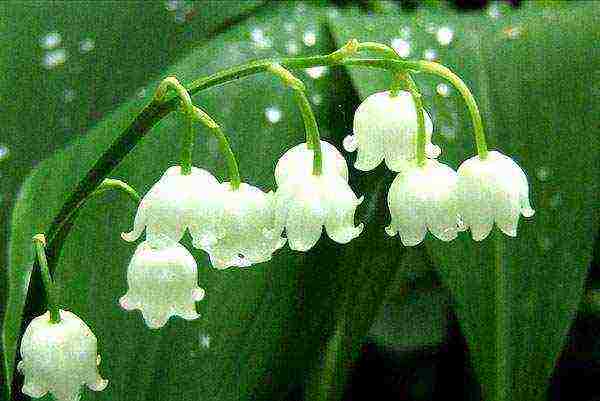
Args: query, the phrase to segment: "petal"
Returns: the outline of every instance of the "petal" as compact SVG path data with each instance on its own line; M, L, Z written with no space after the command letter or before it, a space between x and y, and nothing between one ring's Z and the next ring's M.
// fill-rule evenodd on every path
M390 101L389 92L380 92L367 97L356 110L354 118L354 136L358 145L357 151L357 158L355 162L355 168L365 171L371 170L379 165L384 157L384 147L383 134L393 126L393 121L390 122Z
M133 228L130 232L126 233L125 232L121 233L121 238L128 242L134 242L140 237L144 230L146 226L146 220L147 206L143 199L139 205L134 220L134 224Z
M88 388L93 391L102 391L106 388L108 384L108 380L104 379L98 374L97 373L96 378L93 382L87 383Z
M328 181L323 199L327 201L327 216L325 222L325 226L328 236L336 242L344 244L357 237L364 230L364 224L362 223L355 227L354 222L356 207L362 203L364 197L358 199L348 184L342 180L333 178Z
M419 185L423 185L421 189L424 193L424 198L426 202L427 227L434 236L443 241L450 241L457 237L458 229L458 223L457 184L458 178L457 173L450 167L434 160L428 160L423 171L423 176L419 180Z
M421 184L420 179L420 175L416 168L413 168L403 173L398 174L390 187L387 200L391 216L391 223L386 229L387 235L394 235L397 231L400 235L402 243L406 246L412 246L416 245L422 241L426 234L426 218L425 205L421 196L419 188Z
M40 398L48 393L48 389L44 386L39 385L33 382L34 381L26 377L25 382L22 388L22 392L27 395L34 398Z

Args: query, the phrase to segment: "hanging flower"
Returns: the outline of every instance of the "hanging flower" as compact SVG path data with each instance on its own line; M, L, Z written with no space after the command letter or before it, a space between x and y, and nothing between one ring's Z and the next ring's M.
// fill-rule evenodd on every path
M207 242L213 241L219 217L206 211L213 210L212 204L218 199L219 184L215 177L207 171L193 167L190 175L181 175L181 166L173 166L168 169L159 180L142 199L135 217L134 226L131 232L122 234L123 239L130 242L137 240L145 229L147 240L151 242L157 241L166 236L176 242L180 240L187 229L200 241Z
M411 94L406 91L400 91L397 96L391 96L389 91L373 94L365 99L356 111L354 119L354 134L345 138L344 146L347 151L352 152L358 149L357 159L354 166L360 170L366 171L371 170L378 166L384 158L388 168L394 171L401 171L409 166L409 162L416 158L417 118L416 109ZM432 123L429 115L425 111L426 147L426 155L430 158L437 158L441 152L439 147L431 143Z
M22 339L20 351L22 358L17 367L24 377L23 393L31 397L38 398L51 393L57 401L77 401L83 384L93 391L101 391L106 388L108 381L102 378L98 371L100 357L97 353L97 339L88 326L77 315L65 310L59 310L61 321L57 323L50 322L50 311L33 319L26 329Z
M313 175L309 173L304 176L297 176L282 183L276 193L276 219L279 226L285 227L290 248L299 251L306 251L313 247L319 239L324 225L330 238L339 243L346 243L355 238L361 233L364 227L362 223L354 227L354 216L357 206L362 202L363 198L358 199L344 178L332 171L324 172L320 175Z
M406 170L398 174L394 180L388 192L388 205L391 216L391 224L385 229L389 236L393 236L399 233L402 243L406 246L414 246L422 242L428 230L437 238L443 241L450 241L456 238L458 230L458 211L456 190L457 186L457 173L446 165L434 160L426 160L425 166L417 166L415 162Z
M462 163L458 170L458 195L459 212L466 227L471 229L473 240L480 241L485 239L491 231L494 221L500 230L510 236L516 237L519 216L530 217L535 213L530 204L528 182L525 174L521 168L510 158L497 151L490 151L485 159L481 159L477 156L472 157Z
M312 172L314 150L308 148L306 143L301 143L286 151L278 161L275 170L275 181L278 186L290 177L304 176ZM335 146L321 139L322 169L323 174L338 174L346 181L348 181L348 169L346 161L342 155Z
M197 268L196 261L186 248L168 238L164 237L162 247L156 248L147 241L141 242L130 262L127 273L128 291L120 300L120 305L126 310L140 309L148 328L157 329L165 325L171 316L179 316L187 320L192 320L199 317L195 307L195 302L203 300L205 291L197 285Z
M193 246L203 249L209 254L213 268L224 269L232 266L245 267L270 260L273 253L285 244L285 239L280 237L282 230L275 227L273 209L272 193L267 194L256 187L243 183L235 191L228 182L221 183L221 204L213 211L220 216L220 223L217 228L216 241L208 245L194 239Z

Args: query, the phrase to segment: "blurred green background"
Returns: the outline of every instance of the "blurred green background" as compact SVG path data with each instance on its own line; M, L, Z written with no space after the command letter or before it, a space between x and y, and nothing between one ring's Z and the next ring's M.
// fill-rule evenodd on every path
M367 198L356 219L367 223L364 235L343 248L323 237L318 247L305 255L283 250L272 262L242 271L217 272L207 269L206 257L197 251L201 284L210 296L198 306L204 316L196 322L172 321L158 333L144 329L139 314L122 312L115 301L125 291L125 268L134 248L118 240L119 232L129 228L135 208L120 194L95 200L84 210L68 242L56 275L65 305L85 319L96 334L103 359L101 370L111 383L103 393L84 392L82 399L115 400L368 399L380 388L382 400L497 399L495 338L502 335L508 342L510 388L504 396L514 400L595 400L600 394L593 384L600 376L596 288L598 256L598 106L600 59L598 49L600 8L597 2L526 2L515 6L505 2L382 2L172 1L146 2L4 2L0 4L2 129L0 133L0 309L3 315L1 396L7 397L21 326L44 309L38 277L29 286L30 235L44 229L80 178L149 99L160 78L173 73L185 82L255 58L320 54L334 50L350 38L386 42L408 57L436 60L454 69L471 87L482 109L490 144L513 156L528 171L536 216L520 224L519 238L507 241L502 259L510 273L509 298L498 300L493 291L492 243L474 244L465 236L447 245L429 239L424 246L408 250L382 233L388 218L384 199L393 175L381 167L367 174L351 169L353 188ZM208 109L230 134L245 180L266 190L274 188L273 165L285 149L303 140L302 122L290 93L271 77L258 76L201 93L194 100ZM363 98L387 87L389 77L380 72L337 68L317 68L296 72L306 83L323 135L338 146L351 131L353 112ZM469 120L462 102L453 89L435 78L416 77L435 122L434 141L443 147L442 160L455 167L473 152ZM150 133L110 176L124 179L144 193L177 157L182 120L175 112ZM216 153L216 144L199 132L195 154L196 162L224 179L224 166ZM512 311L510 332L498 333L492 324L497 302L507 302ZM16 375L11 399L20 399L21 375ZM333 359L333 370L322 368ZM341 337L341 349L331 342Z

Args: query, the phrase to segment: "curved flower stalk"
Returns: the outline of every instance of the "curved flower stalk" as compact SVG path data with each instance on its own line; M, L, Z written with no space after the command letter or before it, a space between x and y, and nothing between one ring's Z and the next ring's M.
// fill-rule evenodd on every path
M530 217L536 212L532 209L529 199L529 187L526 175L521 168L509 157L497 151L489 151L487 157L482 159L478 156L471 157L462 163L458 170L458 196L459 212L466 227L471 229L472 236L475 241L481 241L489 235L495 222L499 229L507 235L516 237L519 216Z
M291 177L305 176L311 173L311 169L313 164L314 151L308 147L307 143L305 142L293 147L286 151L278 161L275 168L275 181L278 186L282 184ZM342 155L335 146L326 141L320 140L322 156L322 174L338 174L346 181L348 181L348 169L346 161Z
M399 173L394 180L388 192L388 205L391 216L391 224L385 229L388 235L393 236L399 233L403 244L407 246L414 246L422 242L428 230L437 238L443 241L450 241L456 238L458 230L457 174L453 169L435 160L426 160L424 166L417 166L415 162L405 171Z
M414 102L410 92L400 90L397 96L391 96L389 91L372 94L364 100L355 112L354 123L354 134L344 140L346 150L350 152L358 150L355 168L365 171L371 170L378 166L384 158L388 168L394 171L401 171L406 168L410 167L410 161L416 158L417 116ZM429 116L425 111L426 145L426 156L430 158L437 158L441 152L439 147L431 143L431 138L433 127Z
M134 226L131 232L122 234L122 238L127 241L132 242L138 239L145 229L147 241L160 243L162 237L167 237L176 242L180 241L186 229L190 229L192 235L204 242L214 241L216 227L219 216L211 214L213 203L220 198L218 194L220 188L217 179L207 171L192 166L190 175L183 175L180 166L174 166L169 168L144 197L140 203L135 217Z
M100 357L97 353L97 339L87 325L76 315L68 311L60 309L60 320L57 324L50 321L50 311L33 319L26 329L22 339L20 351L22 358L17 367L20 372L25 376L22 392L28 396L38 398L50 393L54 396L57 401L75 401L79 399L80 392L83 385L94 391L103 391L109 382L102 378L98 371Z
M193 243L195 247L203 249L209 254L213 268L222 269L234 266L245 267L270 260L273 253L285 244L285 239L281 237L282 229L277 229L274 222L272 193L266 193L255 187L242 182L238 189L233 189L228 181L221 184L221 201L218 206L214 205L214 213L220 216L219 224L216 234L216 240L210 244L203 243L195 237Z
M306 251L313 247L319 239L324 225L330 238L339 243L346 243L360 235L364 227L362 223L354 227L354 216L357 206L363 201L363 197L357 198L345 179L334 171L324 172L320 175L312 175L309 170L304 176L296 175L282 182L275 195L276 199L276 218L278 226L285 227L290 248L299 251Z
M156 248L147 241L141 242L130 262L127 274L128 290L126 294L120 298L120 305L126 310L140 310L148 327L155 329L162 328L172 316L179 316L187 320L192 320L199 317L195 307L195 302L202 300L205 294L204 290L197 285L197 268L196 261L186 248L168 238L164 238L162 248Z

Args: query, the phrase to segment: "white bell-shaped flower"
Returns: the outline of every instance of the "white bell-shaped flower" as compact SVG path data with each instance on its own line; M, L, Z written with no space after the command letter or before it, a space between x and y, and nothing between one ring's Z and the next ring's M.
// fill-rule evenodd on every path
M275 168L275 180L278 187L290 177L304 176L312 173L314 151L308 148L306 143L301 143L287 150L278 161ZM342 155L335 146L321 139L322 169L322 174L338 174L346 181L348 181L348 169L346 161Z
M484 239L490 234L494 221L499 229L507 235L516 237L519 216L530 217L535 213L531 206L529 199L529 188L527 178L522 169L509 157L497 151L490 151L485 159L481 160L478 156L471 157L462 163L458 170L458 194L459 212L466 227L471 229L473 240L480 241Z
M120 305L126 310L140 310L148 327L157 329L165 325L171 316L179 316L187 320L192 320L199 317L195 307L195 302L204 299L205 291L196 284L198 278L196 261L186 248L180 244L164 237L163 247L156 248L146 241L139 244L129 264L127 274L128 290L126 294L120 298Z
M38 398L51 393L56 401L78 401L82 385L94 391L101 391L106 388L108 381L102 378L98 371L100 357L97 353L97 339L88 326L77 315L65 310L59 310L61 321L57 323L50 322L50 311L33 319L26 329L21 341L20 351L22 358L17 367L24 377L23 393L31 397Z
M371 170L378 166L384 158L388 168L394 171L401 171L406 168L410 167L410 161L416 158L416 141L418 129L416 108L410 93L406 91L400 91L397 96L391 96L389 91L372 94L364 100L355 112L354 121L354 134L345 138L344 143L345 149L350 152L358 149L357 159L354 165L357 169L365 171ZM426 155L430 158L437 158L441 152L439 147L431 143L431 137L433 129L430 117L425 110L426 148Z
M217 239L214 243L207 245L194 239L193 243L195 247L203 249L209 254L213 268L222 269L234 266L245 267L270 260L273 253L285 244L285 238L281 237L282 229L275 226L273 208L273 194L264 192L253 186L243 183L234 191L229 182L222 183L221 202L213 212L220 215L220 224L217 231Z
M426 160L425 166L417 166L415 162L407 169L398 174L390 187L388 194L388 205L391 216L391 222L386 231L390 237L399 233L403 244L407 246L414 246L422 242L428 230L436 237L443 241L450 241L456 238L458 230L457 174L452 168L435 160Z
M176 242L180 240L184 234L186 229L200 241L209 242L213 240L219 216L210 213L209 211L214 209L212 205L219 197L217 193L220 189L217 179L208 171L193 167L190 175L181 175L181 166L174 166L169 168L144 197L140 203L131 232L122 234L122 238L130 242L138 239L145 229L146 233L146 239L151 242L160 241L160 237L167 237Z
M356 207L362 202L363 198L358 199L344 178L334 172L329 172L328 174L314 175L308 174L284 181L276 191L276 219L278 225L285 227L290 248L299 251L306 251L313 247L319 239L324 225L330 238L339 243L346 243L360 235L364 227L362 223L355 227L354 218Z

